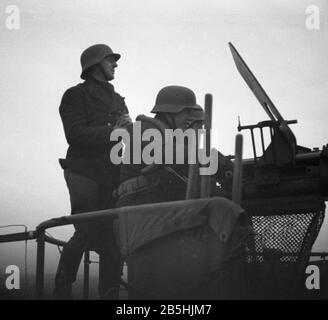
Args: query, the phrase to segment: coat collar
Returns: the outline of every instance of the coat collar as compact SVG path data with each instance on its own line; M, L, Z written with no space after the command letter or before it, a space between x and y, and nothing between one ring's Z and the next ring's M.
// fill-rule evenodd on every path
M107 82L100 82L96 80L92 79L87 79L83 84L90 95L100 100L105 101L110 98L111 99L112 99L114 91L114 89L113 85Z

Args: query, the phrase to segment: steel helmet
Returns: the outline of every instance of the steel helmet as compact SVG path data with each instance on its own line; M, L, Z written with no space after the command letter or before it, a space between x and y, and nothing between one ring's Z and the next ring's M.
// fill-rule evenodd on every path
M110 47L104 44L96 44L85 49L81 55L80 60L82 69L81 78L85 80L85 73L88 68L101 62L104 58L108 56L112 56L114 57L116 61L120 59L120 54L116 53L114 53Z
M199 109L194 109L194 111L192 117L194 120L195 121L204 121L205 119L205 114L204 110L200 107Z
M196 102L196 98L194 93L191 89L181 86L168 86L161 89L157 95L155 105L151 111L153 113L165 112L170 113L178 113L186 108L190 108L199 110L203 110Z

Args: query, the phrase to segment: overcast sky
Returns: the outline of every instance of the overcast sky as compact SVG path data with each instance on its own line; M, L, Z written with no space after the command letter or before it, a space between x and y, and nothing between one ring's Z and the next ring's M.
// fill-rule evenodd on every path
M62 95L67 88L81 82L79 59L81 53L87 46L97 43L106 43L122 55L113 84L118 92L124 96L133 118L140 114L148 114L154 103L158 90L164 86L174 84L188 86L195 91L199 103L203 104L205 93L212 93L214 101L213 126L213 145L226 154L234 154L234 138L237 132L237 116L241 117L242 124L253 124L268 118L236 70L228 46L229 40L235 45L284 117L288 119L298 119L298 125L292 125L298 144L309 147L321 147L327 142L328 30L328 1L320 0L305 1L297 0L204 0L140 1L85 0L65 1L7 0L0 3L0 117L0 182L0 225L11 223L25 223L32 229L40 222L49 218L68 214L70 210L68 194L58 158L65 156L67 147L58 110ZM6 7L14 3L20 10L20 30L10 30L6 29ZM317 5L320 10L320 28L315 30L306 29L306 7L311 4ZM327 226L326 222L314 249L328 251ZM0 247L0 254L5 250L10 264L20 243ZM61 230L50 231L56 236L67 239L73 231L69 226ZM251 156L250 137L245 135L244 157Z

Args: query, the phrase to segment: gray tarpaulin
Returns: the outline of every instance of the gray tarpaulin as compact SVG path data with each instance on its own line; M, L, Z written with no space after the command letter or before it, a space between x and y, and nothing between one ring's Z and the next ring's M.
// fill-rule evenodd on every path
M131 253L138 248L156 239L178 231L204 225L208 225L223 243L228 241L238 218L246 218L244 210L238 205L227 199L217 197L213 198L208 198L161 203L145 205L139 210L137 206L133 207L128 207L119 215L120 235L120 242L121 246L127 253ZM250 227L245 230L247 234Z
M126 207L119 217L120 235L120 245L128 264L128 276L130 285L129 298L136 299L209 299L226 298L228 293L237 282L239 286L240 267L244 258L246 239L252 231L248 217L241 207L224 198L199 199L143 205L140 209L136 207Z

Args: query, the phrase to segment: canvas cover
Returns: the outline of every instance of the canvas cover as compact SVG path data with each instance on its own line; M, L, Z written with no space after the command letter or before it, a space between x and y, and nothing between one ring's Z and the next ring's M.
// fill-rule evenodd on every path
M231 283L227 283L229 277L224 276L226 266L229 270L229 275L233 274L232 269L238 269L244 258L246 240L252 231L248 217L241 207L226 199L217 197L211 198L179 201L144 205L138 211L138 207L126 207L119 217L120 245L128 263L129 282L131 285L130 298L137 299L210 299L222 298L221 293L227 294L232 287Z

